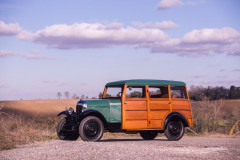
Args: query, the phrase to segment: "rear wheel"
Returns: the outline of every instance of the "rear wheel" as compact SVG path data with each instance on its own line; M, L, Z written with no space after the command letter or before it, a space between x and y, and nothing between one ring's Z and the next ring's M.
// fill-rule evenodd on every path
M155 138L157 138L155 137L159 134L158 133L157 131L143 131L141 132L140 133L141 137L145 140L153 140Z
M79 134L83 141L99 141L101 138L103 134L104 130L104 126L101 120L97 117L93 116L89 116L89 117L84 118L81 122L79 126Z
M72 125L67 123L67 119L66 118L62 118L64 119L61 119L57 126L57 129L56 127L58 137L62 140L77 140L79 136L78 132L76 131L71 131L73 126Z
M166 129L164 131L165 135L169 140L174 141L180 140L182 138L184 134L185 129L183 124L182 121L178 120L170 120L167 124Z

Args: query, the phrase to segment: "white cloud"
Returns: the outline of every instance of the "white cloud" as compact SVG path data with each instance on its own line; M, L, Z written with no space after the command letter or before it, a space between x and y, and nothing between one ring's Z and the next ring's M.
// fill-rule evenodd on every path
M5 57L14 56L19 54L20 53L6 50L0 50L0 57Z
M145 23L135 22L132 26L124 27L124 25L120 23L101 24L99 23L92 24L86 23L75 23L71 25L61 24L48 26L44 29L39 30L34 33L22 30L16 36L21 39L32 41L36 43L40 43L52 48L65 49L99 48L124 45L130 47L141 48L145 48L149 49L153 52L160 53L169 53L181 55L192 56L210 55L213 54L224 53L230 55L240 56L240 32L231 27L217 28L210 28L196 29L186 33L183 37L178 39L169 37L162 29L167 29L177 27L177 24L171 21L162 21L164 22L150 23ZM51 59L53 58L37 54L40 52L36 50L29 54L21 55L25 58L32 59ZM18 54L19 53L8 51L0 51L0 57L5 57Z
M0 22L0 36L9 36L16 35L21 32L21 28L18 23L14 23L6 24L5 22L1 21Z
M44 56L38 54L34 54L30 53L31 54L24 54L23 57L27 59L32 59L36 60L45 59L54 59L52 57Z
M20 56L27 59L34 59L38 60L43 59L54 59L53 57L45 56L39 54L40 51L36 50L32 50L31 53L27 54L22 54L17 52L5 50L0 50L0 58L5 58L7 57L19 55Z
M162 0L158 3L157 8L160 9L166 9L171 8L176 6L180 6L184 4L183 3L182 0Z
M234 29L232 28L227 27L219 29L217 28L207 28L199 30L194 30L184 35L182 41L186 43L223 43L230 43L234 42L240 38L240 33Z
M149 29L147 28L139 29L132 27L128 27L124 28L123 25L114 23L106 25L101 24L97 23L96 24L80 23L76 23L72 25L68 25L62 24L49 26L42 30L40 30L33 34L29 39L33 39L34 42L41 43L53 48L67 49L78 48L94 48L107 47L115 45L135 45L141 43L151 43L155 41L165 41L168 37L164 32L158 29Z
M151 52L171 53L175 53L181 55L193 56L208 55L216 53L225 53L231 55L236 55L240 56L240 33L234 29L232 28L225 28L219 29L209 28L205 28L207 29L195 30L194 30L184 35L182 39L168 39L167 41L161 42L155 42L151 44L137 46L140 47L149 48L153 51Z
M72 25L68 25L62 24L49 26L44 29L31 34L31 37L27 38L32 40L37 43L41 43L53 48L65 49L82 48L97 48L124 45L137 48L149 48L152 52L163 53L173 53L181 55L193 56L208 55L215 53L225 53L231 55L240 55L240 33L236 30L230 27L218 28L206 28L198 30L194 30L187 33L180 39L169 38L168 35L158 28L165 26L174 26L172 21L164 21L166 22L154 23L135 23L133 27L123 27L123 25L119 23L114 23L106 25L100 24L76 23Z
M154 23L150 22L145 23L137 22L133 22L133 26L137 28L155 28L164 30L167 29L176 28L180 26L172 21L164 21L162 22L158 22Z
M204 3L204 1L203 0L199 1L187 1L183 2L182 0L162 0L158 3L157 8L158 9L167 9L179 6L194 6Z
M0 84L0 89L9 88L9 86L2 84Z

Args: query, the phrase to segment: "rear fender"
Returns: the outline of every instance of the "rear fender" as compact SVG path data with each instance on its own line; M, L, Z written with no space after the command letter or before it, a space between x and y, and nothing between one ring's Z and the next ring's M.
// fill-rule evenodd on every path
M173 112L169 114L166 118L164 122L164 129L166 129L167 124L170 120L174 119L179 120L181 120L184 126L185 127L189 127L188 121L186 119L183 115L177 112Z

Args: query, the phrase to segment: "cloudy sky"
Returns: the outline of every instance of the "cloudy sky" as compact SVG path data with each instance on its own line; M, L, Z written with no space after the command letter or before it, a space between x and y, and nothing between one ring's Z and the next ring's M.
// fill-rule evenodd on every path
M186 82L188 86L194 85L231 87L230 85L240 86L240 0L133 0L129 1L95 0L81 1L83 0L0 0L0 100L57 98L56 93L68 91L72 94L93 96L97 96L107 82L111 81L129 79L155 79L178 80Z

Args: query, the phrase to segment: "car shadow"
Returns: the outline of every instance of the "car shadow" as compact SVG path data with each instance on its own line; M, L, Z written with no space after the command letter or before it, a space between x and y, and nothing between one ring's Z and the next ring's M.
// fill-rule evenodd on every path
M120 142L123 141L121 142L128 141L169 141L166 139L157 139L151 140L137 139L133 139L127 138L129 139L103 139L98 142Z

